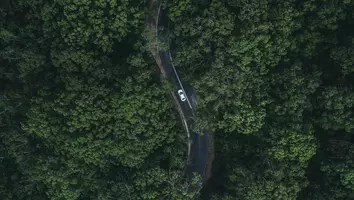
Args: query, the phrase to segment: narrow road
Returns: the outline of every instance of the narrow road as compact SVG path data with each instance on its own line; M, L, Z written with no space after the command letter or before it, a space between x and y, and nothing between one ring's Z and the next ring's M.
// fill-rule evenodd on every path
M162 65L166 74L167 78L170 80L174 87L176 96L179 97L178 103L182 111L187 123L186 129L190 131L192 143L191 144L189 162L187 171L188 177L192 177L192 174L195 173L199 174L204 181L205 175L205 171L207 167L208 161L208 134L209 133L205 132L201 135L196 133L192 131L193 124L193 120L192 120L195 116L195 111L197 104L197 100L196 95L193 88L187 86L183 81L178 73L177 67L173 65L171 53L169 49L164 49L160 48L158 53L161 59ZM166 8L161 8L159 12L158 21L158 41L167 44L169 44L169 25L168 12ZM183 100L178 92L180 90L182 90L186 100ZM168 46L170 45L163 45Z

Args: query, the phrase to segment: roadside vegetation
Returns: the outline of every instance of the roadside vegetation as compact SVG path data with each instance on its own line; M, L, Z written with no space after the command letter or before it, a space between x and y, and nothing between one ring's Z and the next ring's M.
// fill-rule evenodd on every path
M183 185L183 173L186 162L187 140L180 120L168 97L168 87L160 81L158 69L143 36L147 9L147 3L136 1L99 1L67 0L57 1L11 0L11 9L0 10L0 172L0 199L6 200L37 199L69 200L84 199L100 200L109 199L153 199L164 198L177 199L187 195L188 185Z
M277 199L292 200L354 200L354 129L354 93L353 89L354 55L354 1L292 0L203 0L197 1L183 0L181 1L168 1L166 5L170 11L172 46L175 56L174 61L176 66L183 66L185 78L196 90L199 97L198 107L199 125L215 133L215 158L213 166L213 176L204 191L202 199L225 200L231 199L250 200L272 200Z
M149 11L149 2L134 0L10 0L0 5L0 199L9 200L85 200L194 199L200 180L195 179L188 186L184 175L188 142L177 112L168 96L171 87L160 81L160 73L152 54L145 22ZM215 155L211 178L200 192L200 199L221 200L354 200L354 13L354 0L179 0L162 2L169 9L171 47L175 66L183 66L183 81L193 86L198 96L197 127L214 133Z

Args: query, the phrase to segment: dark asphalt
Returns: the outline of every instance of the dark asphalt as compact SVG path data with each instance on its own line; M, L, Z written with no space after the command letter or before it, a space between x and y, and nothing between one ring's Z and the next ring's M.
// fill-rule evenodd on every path
M197 173L204 179L205 172L208 162L208 133L199 134L192 131L193 123L192 119L195 115L194 111L197 105L197 101L196 94L194 88L188 87L186 83L183 83L177 71L173 65L170 56L170 52L168 48L164 50L160 50L159 53L162 63L164 69L166 73L167 77L173 85L175 89L175 93L179 100L178 102L181 108L187 123L188 127L187 127L190 132L190 136L192 141L189 161L187 173L190 178L193 173ZM158 30L158 40L168 43L169 33L169 25L168 14L167 9L161 8L159 17ZM177 92L179 89L183 89L187 97L187 101L181 101Z

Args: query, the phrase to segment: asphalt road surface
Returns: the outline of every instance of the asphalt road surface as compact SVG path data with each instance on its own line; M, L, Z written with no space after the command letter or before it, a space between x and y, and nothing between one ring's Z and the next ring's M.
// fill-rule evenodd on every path
M186 118L187 126L186 128L189 130L192 142L190 150L190 154L188 167L187 172L189 178L194 173L199 174L203 180L205 176L205 172L208 162L208 133L199 134L192 131L193 124L191 119L195 116L195 109L197 105L197 100L196 95L193 88L187 86L187 83L183 83L178 73L177 67L173 65L172 61L172 57L169 49L159 49L159 53L162 63L164 69L166 73L167 77L171 82L175 89L175 93L179 100L177 103L179 104L182 110L185 120ZM158 30L158 38L159 42L164 42L168 44L169 26L168 13L167 9L161 8L159 13ZM177 91L182 89L186 97L186 101L182 101Z

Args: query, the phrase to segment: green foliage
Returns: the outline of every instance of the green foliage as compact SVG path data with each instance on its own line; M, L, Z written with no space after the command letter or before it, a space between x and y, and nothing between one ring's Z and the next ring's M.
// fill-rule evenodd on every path
M345 88L332 87L328 87L323 91L321 96L319 102L321 102L319 106L324 110L321 112L321 116L319 119L319 125L325 129L332 129L336 130L340 129L344 129L349 133L354 127L354 123L351 110L353 106L354 95L349 89Z
M307 133L302 133L294 130L288 129L283 130L271 130L270 134L274 137L270 138L275 141L272 146L269 150L269 154L277 160L283 160L291 162L292 161L297 161L306 164L312 157L316 152L316 148L315 139L311 132Z
M341 72L342 70L343 75L347 75L353 72L354 70L353 68L354 64L354 59L352 55L354 54L354 49L353 45L354 43L354 39L353 39L351 47L341 47L337 49L335 49L331 52L331 56L334 61L341 67Z
M248 0L214 1L193 1L167 2L172 22L172 49L176 51L175 63L184 67L186 74L185 80L191 82L197 92L199 100L197 125L216 132L216 159L214 163L214 174L208 191L203 194L203 199L299 199L352 199L352 190L351 163L347 162L348 158L338 161L329 161L328 144L329 138L345 131L352 135L353 50L353 1L324 1L308 0L304 1L292 0L288 1ZM340 142L354 142L347 138ZM344 146L345 151L349 151L349 146ZM339 148L340 143L333 145ZM349 158L353 155L347 152Z
M352 134L341 134L335 140L332 135L326 144L323 152L325 156L320 164L320 170L322 174L323 172L323 177L321 177L321 182L316 180L311 188L314 195L310 197L321 199L348 199L348 200L353 198L353 185L353 151Z
M155 63L146 51L145 42L140 31L145 19L145 9L142 2L132 1L30 1L17 0L12 2L13 12L1 13L0 46L0 160L0 199L54 199L58 200L99 199L103 200L116 199L155 199L165 196L177 195L184 190L182 186L186 144L186 138L176 113L169 102L167 84L161 84L155 74Z
M41 14L41 18L44 22L44 32L56 35L49 35L52 37L58 36L68 45L72 48L97 46L98 49L107 52L111 52L114 42L123 40L131 30L135 28L139 23L139 19L142 13L138 8L131 5L132 3L126 0L124 1L84 1L79 0L75 1L56 1L44 4L43 12Z
M68 199L72 200L87 199L197 199L202 177L187 179L183 176L187 138L167 95L172 90L171 83L159 81L154 60L148 52L146 38L153 37L144 31L148 1L116 0L12 0L7 11L0 9L0 180L0 199ZM169 35L161 36L160 49L172 48L175 66L183 66L182 81L190 83L198 93L196 126L199 130L215 131L216 159L213 166L213 177L207 190L201 194L200 199L279 200L349 200L354 199L353 75L354 1L282 0L183 0L162 2L169 12L171 30Z

